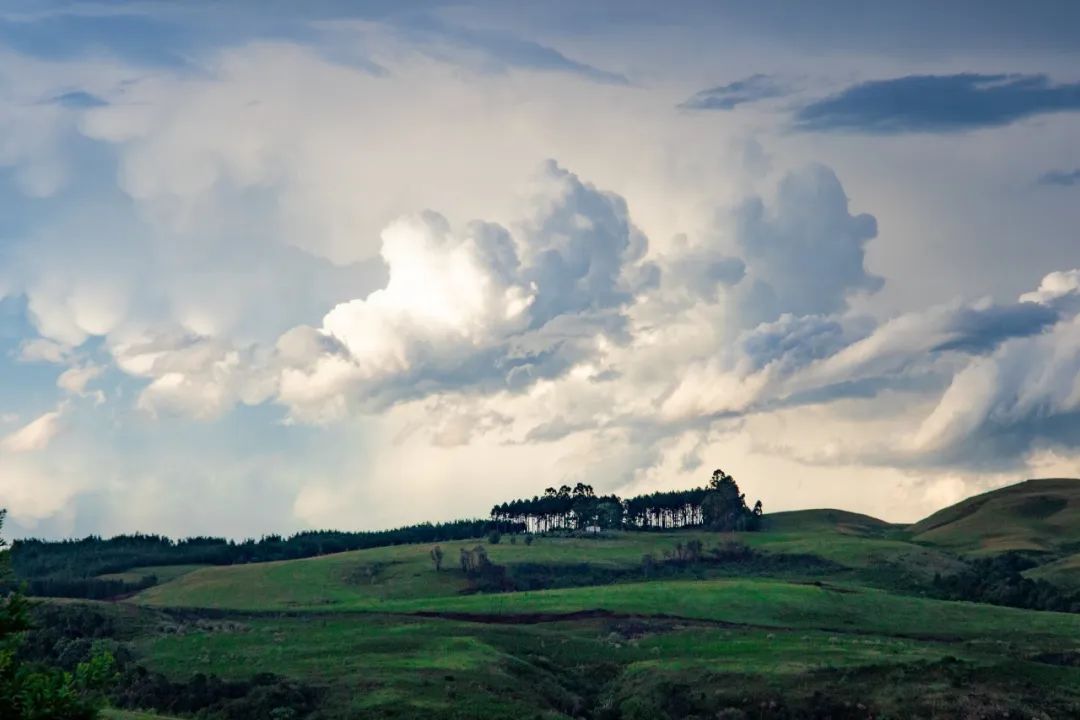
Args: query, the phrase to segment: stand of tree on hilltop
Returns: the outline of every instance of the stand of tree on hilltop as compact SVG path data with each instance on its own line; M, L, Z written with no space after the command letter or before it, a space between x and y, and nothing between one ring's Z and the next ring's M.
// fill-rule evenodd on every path
M542 496L509 501L492 507L491 518L497 522L522 525L531 532L546 532L554 530L617 529L639 530L702 527L718 530L755 530L759 528L763 509L760 500L750 509L733 476L717 468L705 487L679 491L656 492L623 500L615 495L597 496L590 485L579 483L573 487L547 488Z
M75 540L53 541L23 539L13 542L10 554L15 579L0 580L0 591L14 582L21 584L31 595L107 599L137 592L158 582L151 573L136 580L100 577L137 568L187 564L223 565L295 559L389 545L442 542L483 537L492 532L512 533L599 528L640 530L704 527L720 530L754 530L760 525L761 502L750 509L732 476L717 469L707 486L683 491L657 492L624 500L615 495L597 496L591 486L584 484L546 489L544 496L507 502L493 508L490 519L457 521L438 524L424 523L395 529L365 532L309 531L286 537L275 535L241 541L212 537L194 537L181 540L146 534L121 535L108 539L95 536Z

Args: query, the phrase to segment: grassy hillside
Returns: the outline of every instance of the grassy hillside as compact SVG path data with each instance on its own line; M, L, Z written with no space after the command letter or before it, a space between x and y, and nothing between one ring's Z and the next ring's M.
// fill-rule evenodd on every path
M149 668L179 681L198 673L239 680L257 673L269 673L320 688L327 717L404 718L649 718L714 717L726 708L759 708L763 702L808 707L827 698L846 707L873 706L884 717L908 717L913 708L923 708L921 717L977 717L986 704L1024 718L1049 709L1051 717L1068 717L1080 707L1080 668L1068 666L1080 628L1080 615L1030 611L906 596L850 582L797 582L764 578L652 581L518 593L461 595L466 579L456 568L437 573L423 559L424 546L406 546L261 567L265 574L237 576L217 572L255 568L215 569L212 593L191 584L203 570L185 575L151 593L159 608L186 600L239 602L246 596L230 583L256 581L246 600L252 610L281 609L284 597L303 599L289 614L163 609L160 629L137 638L133 647ZM504 562L532 551L547 559L590 558L616 566L673 538L659 534L602 540L541 539L536 545L492 546L492 556ZM844 556L863 559L878 551L854 553L847 544L861 539L824 531L817 536L761 533L760 545L842 546ZM400 563L397 575L356 590L331 580L352 568L367 568L375 557ZM862 538L875 548L905 543ZM286 585L314 582L306 595Z
M459 549L486 542L479 539L465 543L443 543L445 572L435 573L429 554L431 545L407 545L350 552L302 560L197 569L145 591L136 597L138 603L160 607L196 607L241 610L303 610L375 609L387 601L413 598L452 597L464 592L468 583L456 569ZM766 554L789 557L812 556L837 566L824 575L816 568L811 576L842 580L859 576L867 580L913 575L926 579L956 566L956 560L943 553L911 543L855 534L848 523L798 531L741 533L737 539ZM503 543L486 546L492 561L513 570L524 567L548 566L555 575L588 569L610 583L612 574L640 569L644 554L660 560L677 545L697 538L707 549L730 539L730 535L701 531L652 533L630 532L608 533L599 538L542 537L531 545ZM796 564L789 576L802 577ZM794 526L785 519L779 526Z
M817 629L839 632L855 630L862 633L894 636L951 639L990 636L1019 641L1034 637L1051 638L1069 645L1080 630L1080 614L1034 613L1009 608L917 598L861 587L783 582L764 579L727 580L655 582L533 592L403 601L385 604L382 611L453 613L488 615L569 614L593 609L628 615L650 615L662 607L665 614L676 617L758 627L790 629Z
M763 529L769 532L809 532L827 530L848 534L864 536L883 533L894 526L884 521L867 515L836 509L811 509L805 510L770 513L764 517Z
M1024 573L1028 578L1041 579L1070 590L1080 591L1080 554L1072 554L1061 558L1032 569Z
M685 717L664 708L672 688L709 687L719 707L751 701L754 706L779 688L798 697L809 682L837 682L853 673L869 673L870 678L848 680L848 695L868 701L887 692L903 693L905 683L866 683L881 672L896 674L950 662L980 672L1002 661L976 645L868 634L724 626L645 618L518 624L497 624L425 618L333 615L320 618L248 619L242 632L194 632L154 637L138 647L155 668L178 678L194 670L233 678L252 671L273 672L329 687L329 700L346 717L459 717L463 718L566 717L607 707L622 710L605 717ZM1069 671L1069 679L1080 679L1080 672ZM881 698L886 703L898 703L901 698Z
M992 553L1012 550L1023 551L1058 552L1080 544L1080 480L1068 479L1030 480L973 497L937 512L909 528L912 538L918 542L931 544L959 552L976 553Z
M746 546L735 559L708 551L729 546L733 534L702 531L618 532L586 537L544 536L527 545L522 538L443 543L444 568L436 572L428 544L399 545L298 560L217 567L186 567L157 574L162 583L120 603L55 602L55 606L99 614L121 656L139 665L134 687L151 689L121 703L128 707L150 706L160 715L113 711L108 720L155 720L176 717L277 717L310 720L358 718L569 719L868 717L1080 717L1080 615L933 599L936 575L969 574L983 563L963 556L1017 548L1049 550L1048 563L1026 574L1069 583L1080 569L1079 556L1067 555L1080 482L1032 481L957 504L908 529L837 509L767 515L762 530L733 537ZM458 551L482 543L506 580L543 579L545 590L482 586L458 567ZM696 540L707 550L701 561L677 562L675 548Z

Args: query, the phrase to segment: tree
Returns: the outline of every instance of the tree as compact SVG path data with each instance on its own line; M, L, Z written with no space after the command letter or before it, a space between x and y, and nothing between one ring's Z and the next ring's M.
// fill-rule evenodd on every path
M740 492L734 477L717 468L713 473L708 485L708 491L701 505L704 524L716 530L734 530L750 529L753 513L746 505L745 496Z
M87 662L79 663L74 672L65 672L58 669L20 662L14 654L22 632L30 628L29 604L16 589L0 598L0 718L15 720L96 720L104 703L103 689L116 678L112 656L99 654ZM0 587L8 586L11 575L9 551L5 550L6 543L0 538ZM6 512L0 510L0 529Z
M440 546L436 545L431 549L430 554L437 572L441 570L441 566L443 561L444 555L443 551Z

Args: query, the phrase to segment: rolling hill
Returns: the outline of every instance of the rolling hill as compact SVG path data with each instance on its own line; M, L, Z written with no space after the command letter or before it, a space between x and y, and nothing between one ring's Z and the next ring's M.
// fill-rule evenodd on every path
M515 718L631 720L638 718L1080 717L1080 614L950 600L936 594L936 576L961 574L987 560L970 558L1013 549L1038 550L1044 563L1026 574L1068 584L1080 571L1069 544L1080 536L1080 480L1034 480L965 500L907 528L837 508L773 513L757 532L663 531L606 531L598 535L552 534L443 542L444 567L435 569L429 543L379 547L293 560L220 566L133 569L131 574L153 573L160 584L119 602L57 602L95 628L114 628L107 637L135 669L123 707L151 712L110 711L109 720L153 720L176 717L282 717L312 720L355 718ZM502 585L484 585L458 565L459 551L484 544ZM699 560L686 561L677 554L696 540L704 551ZM734 560L722 552L741 547Z
M882 520L867 515L836 509L829 508L779 512L767 514L764 518L763 529L769 532L802 532L824 530L830 530L851 535L871 535L880 534L896 526Z
M937 512L908 528L912 540L962 553L987 554L1009 551L1026 551L1064 554L1080 548L1080 479L1034 479L972 497Z

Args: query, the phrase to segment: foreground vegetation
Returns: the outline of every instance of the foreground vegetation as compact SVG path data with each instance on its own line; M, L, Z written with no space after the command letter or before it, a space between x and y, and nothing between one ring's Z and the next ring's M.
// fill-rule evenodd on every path
M377 547L302 559L233 565L127 568L123 581L159 573L156 584L118 602L54 601L36 608L37 623L20 650L25 660L69 670L105 651L115 659L117 679L109 691L110 718L332 719L337 718L917 718L1080 718L1080 615L1071 604L1073 586L1047 580L1071 560L1071 545L1039 536L1039 528L1054 528L1080 495L1080 481L1015 485L1024 501L1012 502L1007 491L908 529L837 509L764 515L757 532L687 528L646 532L573 527L545 534L495 532L468 539ZM1024 535L1044 549L1021 551L999 539ZM926 540L925 532L949 539L939 545Z

